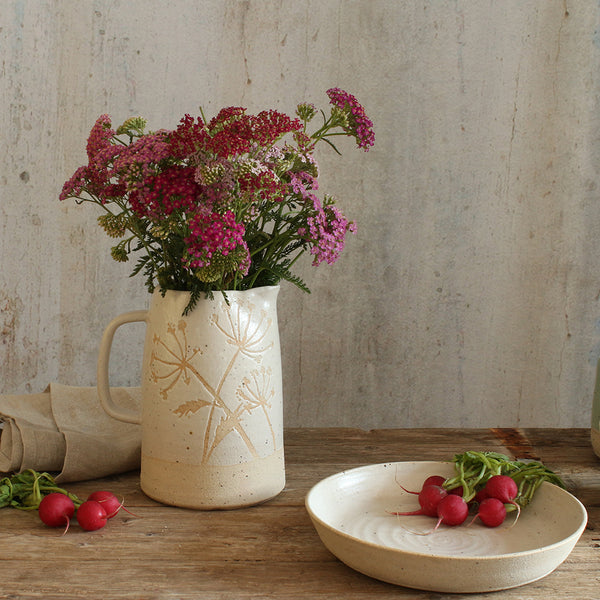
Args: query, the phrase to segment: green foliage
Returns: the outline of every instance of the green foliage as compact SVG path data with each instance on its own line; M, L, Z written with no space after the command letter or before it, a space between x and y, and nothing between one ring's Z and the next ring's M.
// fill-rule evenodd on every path
M40 473L30 469L0 479L0 508L5 507L10 507L25 510L37 510L43 497L53 492L63 493L73 500L75 506L79 506L81 501L78 497L57 486L52 476L47 473Z
M547 481L563 488L565 487L564 482L553 472L538 461L513 461L503 454L495 452L468 451L457 455L453 459L456 475L446 480L443 486L447 489L453 489L462 486L463 490L463 498L467 501L471 500L493 475L508 475L518 484L518 494L515 500L522 508L530 502L535 492L543 482Z

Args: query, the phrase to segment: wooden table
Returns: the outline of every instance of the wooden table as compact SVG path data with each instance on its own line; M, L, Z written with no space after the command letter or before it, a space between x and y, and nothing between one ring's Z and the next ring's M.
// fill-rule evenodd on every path
M149 499L140 491L138 473L133 473L65 486L82 498L95 489L109 489L124 497L125 503L138 517L121 512L102 530L87 533L74 525L66 535L41 525L36 514L12 509L0 510L0 599L14 598L132 600L246 599L250 598L355 600L360 599L433 599L462 597L413 590L388 584L366 577L344 565L325 549L316 533L303 506L307 491L323 478L348 468L381 462L415 460L445 460L464 450L494 450L514 456L536 458L562 476L571 492L585 504L589 514L589 525L568 559L554 572L536 583L496 593L468 595L469 600L488 598L503 600L567 599L600 600L600 462L591 449L588 429L484 429L474 430L428 429L362 431L354 429L292 429L286 431L287 487L278 497L262 505L240 510L203 512L164 506Z

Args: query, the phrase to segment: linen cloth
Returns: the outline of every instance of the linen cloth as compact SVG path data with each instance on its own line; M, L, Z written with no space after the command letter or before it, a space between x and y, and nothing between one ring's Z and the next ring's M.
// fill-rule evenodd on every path
M51 383L44 392L36 394L14 395L0 395L0 473L18 472L29 468L54 474L57 482L78 481L98 478L139 468L141 451L141 426L116 420L106 414L99 403L96 387L78 387ZM141 406L141 388L111 388L111 395L118 406L139 411Z

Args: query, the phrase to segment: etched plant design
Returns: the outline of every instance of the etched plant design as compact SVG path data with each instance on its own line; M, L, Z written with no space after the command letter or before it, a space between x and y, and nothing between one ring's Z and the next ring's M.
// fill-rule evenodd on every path
M153 338L154 347L151 358L152 369L151 373L152 379L156 384L163 379L167 385L160 390L160 395L166 399L170 390L182 379L185 385L189 385L195 370L191 363L195 356L202 351L198 348L189 348L186 333L187 324L185 320L180 320L177 325L168 322L167 329L168 339L173 343L169 344L155 334ZM189 411L194 412L199 409L192 406ZM163 367L160 372L157 368L158 364ZM162 350L163 356L158 355Z
M274 430L270 419L269 412L271 405L270 400L274 397L275 391L271 383L272 369L261 366L259 370L254 370L249 377L244 378L242 384L237 391L237 395L245 411L250 412L259 409L263 411L271 432L273 441L273 447L276 447L276 442Z
M242 439L252 457L259 457L256 447L244 427L243 416L258 411L263 412L270 431L274 450L276 446L276 437L269 413L275 392L272 377L272 370L261 365L263 354L273 346L273 342L267 342L267 335L274 322L263 309L256 315L256 306L250 303L222 303L220 315L215 312L211 316L211 325L224 336L227 344L231 346L233 351L223 371L213 386L208 378L218 374L201 372L195 363L202 353L201 349L188 344L185 320L168 324L166 336L154 335L151 362L151 379L159 388L161 397L167 399L172 392L181 385L188 386L194 382L202 384L198 396L175 407L172 411L179 417L186 417L203 410L207 411L203 443L202 463L206 463L219 445L234 431ZM248 373L237 386L235 395L226 402L222 395L223 387L230 377L234 366L242 355L257 363L257 368Z

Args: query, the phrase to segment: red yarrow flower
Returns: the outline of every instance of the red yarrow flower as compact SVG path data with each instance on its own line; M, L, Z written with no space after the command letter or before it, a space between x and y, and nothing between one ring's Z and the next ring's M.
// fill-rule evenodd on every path
M259 173L255 173L251 172L242 174L238 179L241 195L251 201L258 200L262 200L274 202L279 202L284 200L285 196L288 191L288 187L278 179L275 173L269 170L265 170Z
M78 168L72 176L65 183L59 196L60 201L73 197L79 197L86 187L88 176L88 169L87 164Z
M286 134L302 130L302 124L299 119L293 119L282 113L273 110L263 111L256 115L247 115L244 108L238 107L230 107L221 110L217 116L210 121L208 128L210 135L204 140L201 149L220 157L225 158L251 153L256 148L264 149L269 147Z
M194 118L187 113L180 121L175 131L173 131L169 137L169 147L171 155L176 159L185 159L196 154L204 145L208 136L204 122L200 117Z
M103 113L96 121L89 135L86 148L88 159L88 164L78 168L71 178L65 183L59 198L63 200L74 196L79 197L84 191L94 195L103 203L122 195L124 191L123 187L113 181L114 173L112 163L122 149L112 143L115 132L112 128L110 116Z
M140 218L148 218L155 222L159 222L170 215L175 211L193 211L197 209L200 198L200 187L194 179L195 167L173 166L155 175L147 177L144 185L131 192L129 198L132 209Z
M300 120L291 118L287 115L274 110L261 111L258 115L252 118L251 122L253 141L260 146L267 147L271 145L283 136L289 133L298 132L302 131L303 126Z

